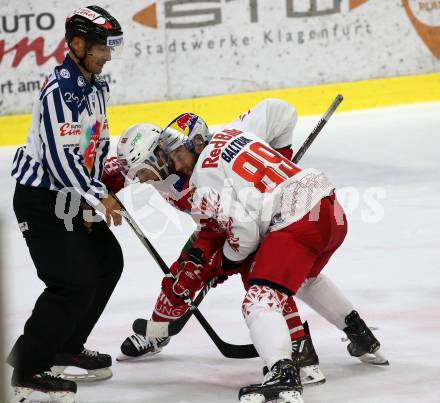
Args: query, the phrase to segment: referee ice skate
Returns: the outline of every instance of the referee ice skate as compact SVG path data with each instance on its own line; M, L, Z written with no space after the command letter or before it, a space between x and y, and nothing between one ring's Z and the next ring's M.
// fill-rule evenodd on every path
M108 226L122 223L116 201L109 195L101 179L110 144L106 109L110 87L100 75L103 68L122 47L122 31L119 22L105 10L94 5L76 10L66 21L66 40L70 50L62 65L56 67L42 87L33 108L32 122L26 145L18 149L13 161L12 176L17 180L13 204L19 226L28 246L38 276L46 285L7 360L14 368L11 384L14 388L14 396L10 402L26 402L31 393L36 390L51 394L51 400L73 403L77 385L64 374L60 377L55 375L66 366L75 366L87 370L86 380L104 379L111 376L111 356L84 349L87 339L104 309L120 277L123 267L123 258L121 248ZM91 210L98 210L104 213L107 221L94 222L83 220ZM74 211L78 212L65 221L65 211Z

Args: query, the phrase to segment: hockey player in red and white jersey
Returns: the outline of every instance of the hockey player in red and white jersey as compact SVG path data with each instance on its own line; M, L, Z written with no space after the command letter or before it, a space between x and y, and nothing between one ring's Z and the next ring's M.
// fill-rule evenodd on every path
M163 156L157 146L159 127L148 124L140 124L127 129L120 139L118 146L118 158L130 178L136 176L142 182L158 180L168 175ZM256 132L286 157L292 158L291 144L293 131L297 121L296 110L286 102L275 99L266 99L238 118L234 123L240 127ZM301 368L301 376L304 384L315 384L324 382L325 378L319 368L319 361L308 332L308 328L304 329L294 301L291 297L285 305L284 316L290 331L292 343L296 346L294 354ZM182 267L192 265L191 260L206 260L225 240L224 233L215 228L210 231L202 231L188 243L191 247L187 246L177 262L172 265L171 269L175 275L182 271ZM134 334L126 339L121 347L123 354L118 360L135 360L144 359L161 351L162 347L168 343L169 339L154 339ZM165 279L164 288L158 298L152 319L158 321L168 321L176 319L185 313L187 308L180 299L175 297L170 284ZM161 194L176 207L184 211L190 209L188 198L188 178L183 175L174 182L169 180L169 192L165 191L162 181L159 186ZM118 172L120 168L114 160L106 165L108 175L104 180L116 192L123 187L124 177ZM195 150L200 153L209 139L209 133L205 124L200 119L199 132L204 134L195 141ZM194 115L184 114L174 120L185 126ZM251 262L251 258L240 269L246 286L246 275ZM192 288L200 288L203 284L202 280L196 287L192 284ZM197 129L192 125L192 134L197 133Z
M199 266L199 271L224 272L233 271L252 254L256 253L248 278L249 288L243 302L243 312L254 344L260 356L270 370L262 384L246 386L240 390L240 401L263 402L279 399L285 402L301 402L302 387L297 368L292 359L292 346L283 313L284 307L290 296L299 293L321 314L344 331L350 340L348 348L351 355L365 359L369 356L378 363L387 363L378 352L380 344L351 305L328 279L321 275L321 271L344 240L347 229L346 217L334 194L334 187L323 173L311 168L302 170L274 150L257 136L232 123L216 133L200 154L194 152L197 141L190 131L180 130L174 124L165 128L161 135L160 147L172 162L175 170L190 177L192 214L214 220L227 235L223 247L211 257L208 269ZM191 290L178 276L173 286L173 292L184 295Z

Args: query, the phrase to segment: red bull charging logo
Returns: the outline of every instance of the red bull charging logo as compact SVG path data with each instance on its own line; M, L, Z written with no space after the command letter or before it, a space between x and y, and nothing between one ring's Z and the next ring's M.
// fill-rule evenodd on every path
M174 122L170 125L170 127L182 133L186 136L189 136L197 120L197 116L191 113L186 113L177 117Z

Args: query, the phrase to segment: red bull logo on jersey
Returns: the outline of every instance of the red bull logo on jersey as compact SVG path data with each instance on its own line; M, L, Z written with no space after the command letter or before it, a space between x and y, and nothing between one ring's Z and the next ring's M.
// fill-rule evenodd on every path
M214 134L209 144L212 148L210 152L208 157L203 160L202 164L202 168L215 168L218 166L218 162L224 146L232 139L243 133L242 131L234 129L226 129L221 132Z

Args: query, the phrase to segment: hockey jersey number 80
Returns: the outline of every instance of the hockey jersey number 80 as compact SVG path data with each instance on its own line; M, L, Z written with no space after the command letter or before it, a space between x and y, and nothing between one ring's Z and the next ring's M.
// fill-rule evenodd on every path
M301 169L278 153L253 133L237 129L233 123L215 135L201 154L190 180L190 185L192 192L192 211L216 220L227 233L227 239L223 252L228 259L239 262L256 250L262 238L269 231L278 230L300 219L306 214L324 197L331 194L334 188L322 173L314 169Z

